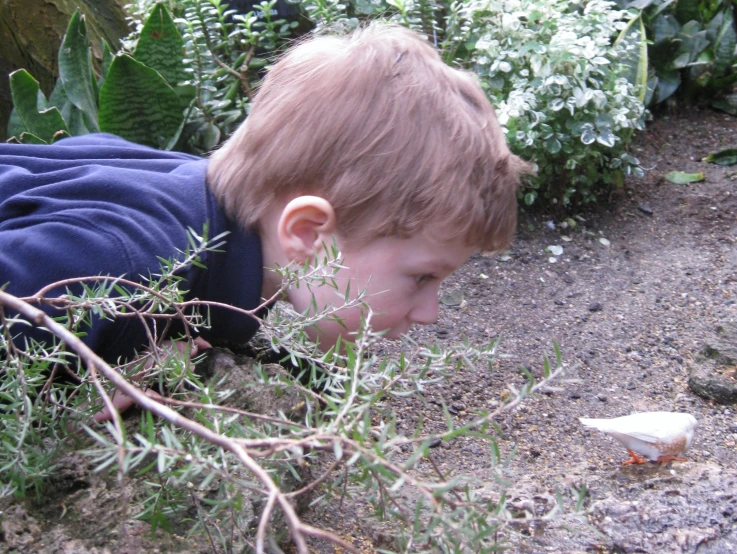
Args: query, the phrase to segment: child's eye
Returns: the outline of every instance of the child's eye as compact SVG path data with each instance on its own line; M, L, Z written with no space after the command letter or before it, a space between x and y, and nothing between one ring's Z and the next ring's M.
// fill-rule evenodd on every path
M422 285L432 281L436 280L436 276L435 275L427 274L422 274L424 275L419 275L415 277L415 280L418 285Z

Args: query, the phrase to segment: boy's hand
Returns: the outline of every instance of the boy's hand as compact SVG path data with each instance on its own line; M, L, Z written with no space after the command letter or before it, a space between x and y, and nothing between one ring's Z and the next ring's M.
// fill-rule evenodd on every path
M119 413L122 413L135 403L134 399L116 390L111 397L114 406ZM193 358L203 351L212 348L210 343L200 337L196 337L192 342L189 351L190 358ZM162 345L162 349L166 350L175 347L181 357L185 355L189 346L186 341L176 341L166 340ZM100 423L111 419L112 415L108 408L105 407L94 415L95 422ZM143 370L131 378L135 381L140 380L154 364L154 360L149 356ZM146 390L145 394L150 397L155 399L162 398L159 394L151 390Z

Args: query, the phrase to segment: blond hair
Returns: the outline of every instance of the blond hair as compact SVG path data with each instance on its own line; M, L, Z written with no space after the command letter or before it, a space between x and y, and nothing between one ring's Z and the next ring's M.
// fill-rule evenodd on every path
M430 228L441 231L447 239L462 237L468 245L488 251L506 247L516 227L518 176L530 166L509 152L491 105L473 75L446 66L432 45L411 31L394 25L373 23L345 37L323 36L306 41L288 51L270 70L256 96L249 116L232 137L212 155L207 174L211 189L228 213L246 227L254 227L274 201L307 193L328 199L336 213L338 234L346 240L362 242L381 237L407 238Z

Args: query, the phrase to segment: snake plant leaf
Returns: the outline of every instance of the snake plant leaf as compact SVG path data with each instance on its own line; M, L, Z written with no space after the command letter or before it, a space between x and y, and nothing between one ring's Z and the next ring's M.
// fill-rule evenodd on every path
M675 6L674 13L677 20L683 25L693 20L699 20L700 14L699 3L694 1L678 1Z
M118 55L112 62L106 79L100 94L100 107L99 118L101 131L115 134L133 142L160 148L165 147L178 130L183 117L183 111L176 93L161 76L158 72L137 61L128 55Z
M664 176L668 181L675 184L686 184L703 181L704 179L704 174L700 172L698 173L687 173L679 171L673 171Z
M85 18L77 10L73 15L68 26L59 54L59 75L64 87L66 95L71 102L75 106L82 112L85 125L89 130L94 132L99 131L97 109L97 96L95 92L91 62L91 55L87 33Z
M737 116L737 94L730 94L722 96L711 103L712 107L734 116ZM733 75L737 75L737 71L736 73Z
M712 73L715 78L721 77L733 63L735 51L737 44L737 33L734 27L733 11L731 5L724 14L724 20L715 40L714 45L714 52L715 58Z
M54 106L59 109L68 127L69 131L72 136L80 136L92 132L85 124L83 114L68 98L61 79L57 79L56 84L49 98L49 105Z
M701 160L703 161L719 165L723 165L725 166L737 164L737 148L729 148L715 153L712 153Z
M656 97L655 103L659 103L665 100L676 92L681 83L681 76L679 70L667 70L657 73L658 81L655 95Z
M647 86L648 78L648 49L646 32L641 12L638 16L630 20L627 25L620 33L614 43L615 47L622 43L627 44L631 43L635 45L634 50L625 56L624 63L623 76L635 85L638 98L642 102L644 101L648 90Z
M183 59L184 41L177 27L163 3L157 3L151 12L143 27L135 50L134 57L137 61L159 72L171 87L176 87L178 83L187 80Z
M102 55L101 72L100 77L97 85L101 88L107 75L114 56L106 40L103 37L102 42L103 50Z
M46 99L40 90L38 82L23 68L10 74L10 84L13 101L17 115L24 127L24 131L30 133L45 143L52 143L58 130L68 133L68 128L59 110L55 107L48 107Z
M680 29L681 26L675 17L669 14L661 14L652 22L651 26L653 33L652 39L654 44L657 44L674 38Z

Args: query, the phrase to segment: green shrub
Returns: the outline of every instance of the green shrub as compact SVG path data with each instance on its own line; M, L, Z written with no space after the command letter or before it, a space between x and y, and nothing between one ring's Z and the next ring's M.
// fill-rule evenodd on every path
M614 10L610 2L592 0L582 10L566 0L547 2L524 0L505 3L473 0L456 6L457 33L451 34L457 45L457 53L481 79L507 132L507 139L513 151L536 163L539 174L530 180L521 193L527 206L541 198L564 205L593 201L601 190L621 185L625 175L641 176L643 172L637 159L626 152L634 131L644 127L645 109L637 95L642 91L625 77L631 69L626 60L637 52L637 41L611 42L627 25L627 12Z
M132 514L157 528L207 537L210 552L263 551L264 533L282 512L298 552L303 538L315 535L345 547L339 536L304 524L292 505L311 502L318 509L358 497L373 508L373 517L389 522L399 551L446 552L495 552L519 530L519 514L507 505L510 455L500 453L498 418L514 409L524 397L547 385L564 370L557 345L554 360L543 359L541 379L537 381L525 367L520 368L526 380L519 390L509 383L510 397L492 411L482 410L460 426L444 406L446 426L429 433L422 417L414 429L399 430L391 398L410 397L422 404L427 386L470 366L491 371L499 340L476 347L466 341L453 347L428 346L407 342L402 355L381 354L380 334L370 330L371 313L353 342L320 353L303 330L317 318L333 316L343 307L361 305L364 295L318 314L293 314L277 303L262 327L261 340L273 351L285 350L300 374L255 361L243 379L228 379L222 374L208 380L177 350L152 337L148 353L113 368L94 356L80 341L91 313L106 318L124 317L133 312L145 320L178 320L188 332L207 325L207 302L185 302L177 274L187 265L199 262L202 253L222 247L222 235L206 243L193 234L190 247L178 259L163 263L161 274L139 287L134 282L106 277L80 279L85 293L54 299L64 314L55 321L35 307L45 303L43 297L32 298L33 306L0 290L0 357L4 362L0 393L0 498L44 493L62 453L84 449L97 471L117 471L122 505L127 491L146 489L148 493L128 496ZM477 476L426 472L431 445L463 437L486 438L490 463L487 479L500 494L491 501ZM307 286L336 286L334 276L341 262L335 246L313 267L285 267L279 271L286 288L298 281ZM150 403L138 425L134 418L93 426L92 417L116 389ZM562 493L546 514L524 514L525 524L570 516L569 507L579 512L586 496L583 488L564 500ZM243 393L263 394L265 388L288 400L296 412L274 405L271 413L249 413ZM17 332L31 321L48 329L60 339L17 349ZM143 394L148 387L161 389L170 400L160 405ZM154 361L144 378L139 372L148 358ZM53 375L75 375L75 379L53 379Z
M647 66L641 25L627 27L628 12L614 10L612 3L596 0L582 8L568 1L543 2L526 0L502 3L485 0L438 3L428 0L356 0L345 4L332 0L302 0L298 5L316 31L354 29L361 19L378 16L418 30L437 45L447 63L473 70L479 77L506 128L509 144L516 153L538 165L539 174L526 184L521 195L527 205L543 200L565 206L593 201L602 190L621 185L625 175L642 175L638 160L626 152L634 130L644 127L644 70ZM168 4L178 16L173 20L164 4L141 0L131 8L134 15L149 12L144 23L124 41L125 49L114 56L107 52L99 82L90 77L89 49L84 31L84 20L75 16L65 39L77 54L64 65L65 47L60 52L61 78L48 103L25 73L22 86L15 86L16 126L10 129L19 139L49 142L67 134L81 134L100 129L143 144L204 154L228 137L247 115L252 94L271 58L285 47L287 40L303 30L297 22L271 17L275 0L258 5L255 12L237 15L221 0L177 0Z
M649 67L647 105L658 104L678 93L688 102L712 98L728 90L730 86L737 81L737 67L735 63L737 40L732 0L687 1L657 0L618 0L619 6L639 9L646 27Z

